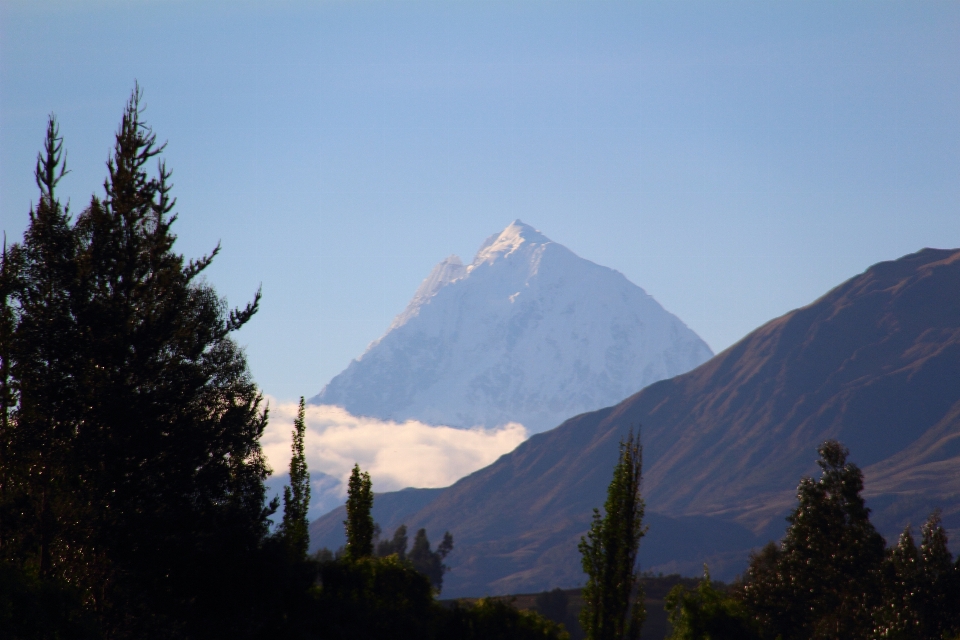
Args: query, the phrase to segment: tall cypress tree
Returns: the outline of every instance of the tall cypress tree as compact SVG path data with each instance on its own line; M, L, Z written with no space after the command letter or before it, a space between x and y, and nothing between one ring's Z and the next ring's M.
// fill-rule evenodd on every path
M372 482L368 472L361 472L359 465L355 464L348 483L348 496L346 505L347 519L344 523L347 537L346 556L354 560L371 556L373 552L373 542L375 526L371 512L373 504Z
M309 476L304 450L305 422L305 399L301 396L292 434L292 452L289 471L290 484L284 487L283 501L284 505L284 512L281 528L281 534L291 555L298 559L305 559L309 545L309 530L308 515L310 495Z
M642 447L631 431L627 441L621 441L619 456L607 494L603 516L595 508L591 528L579 544L583 568L588 578L583 594L584 605L581 611L580 621L590 640L638 639L645 616L642 585L639 584L636 561L640 540L646 534L642 523L645 507L640 491L642 476Z

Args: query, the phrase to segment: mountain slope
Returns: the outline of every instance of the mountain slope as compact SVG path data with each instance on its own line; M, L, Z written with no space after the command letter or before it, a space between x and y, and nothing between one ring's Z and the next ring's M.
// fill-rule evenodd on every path
M773 320L700 367L684 375L654 384L615 406L572 418L554 430L536 435L493 464L455 483L405 520L410 527L426 527L432 537L450 529L458 543L447 584L450 595L517 592L577 584L581 579L576 543L588 526L591 508L602 505L620 439L641 424L644 447L644 484L653 541L656 527L690 525L704 534L698 547L641 546L644 568L697 572L697 562L709 560L715 577L729 578L745 565L748 548L784 532L783 517L794 503L796 483L803 474L815 474L815 447L826 438L838 438L851 449L851 459L866 470L866 493L875 523L886 536L895 536L908 521L918 525L934 507L944 507L945 522L957 539L960 511L960 251L925 250L893 262L879 263L809 305ZM723 544L714 543L712 532L727 527Z
M697 335L622 274L579 257L518 220L485 242L468 267L454 255L437 265L417 291L406 310L396 318L387 333L309 401L313 404L336 404L355 414L400 421L407 419L461 427L519 422L535 433L554 426L567 416L612 404L652 382L685 372L711 358L711 350Z

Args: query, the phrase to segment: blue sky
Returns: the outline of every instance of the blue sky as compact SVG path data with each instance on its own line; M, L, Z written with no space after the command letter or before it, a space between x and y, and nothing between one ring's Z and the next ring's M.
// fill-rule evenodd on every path
M58 114L72 170L61 186L77 212L101 186L114 129L135 80L145 89L146 116L166 148L179 202L178 250L196 257L221 242L224 249L206 276L233 305L242 305L262 282L262 312L240 333L254 376L266 392L282 400L315 393L385 330L435 263L454 252L468 261L483 240L518 217L587 259L615 268L653 295L719 351L773 317L807 303L871 264L929 246L960 247L960 2L327 2L7 1L0 4L0 226L12 240L21 236L36 191L31 173L49 112Z

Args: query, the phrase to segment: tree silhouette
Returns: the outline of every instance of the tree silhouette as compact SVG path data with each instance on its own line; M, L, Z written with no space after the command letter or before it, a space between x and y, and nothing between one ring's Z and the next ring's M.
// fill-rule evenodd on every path
M210 285L198 278L218 252L190 262L175 252L170 173L161 161L151 176L146 166L164 150L142 118L141 93L137 87L128 102L116 135L102 198L95 197L73 223L54 191L65 170L55 118L51 118L35 174L41 192L22 242L4 253L0 282L4 304L0 320L3 390L2 442L3 468L0 490L0 553L8 563L26 572L73 585L110 637L172 637L243 628L255 611L257 596L243 567L255 555L266 532L263 481L268 473L259 443L266 421L260 394L250 378L243 352L229 337L256 313L260 293L244 309L229 311Z
M347 542L345 552L346 556L354 560L371 556L373 552L373 542L375 526L371 513L373 501L372 483L368 472L361 472L359 465L355 464L348 482L348 496L346 505L347 519L344 523L346 530Z
M442 588L443 576L447 569L443 562L444 558L453 550L453 536L447 531L435 552L431 550L430 543L425 530L421 528L417 531L411 550L407 555L407 559L415 569L427 577L438 594Z
M871 614L880 599L875 576L883 559L884 541L869 521L869 512L862 497L863 478L858 466L847 462L848 450L833 439L820 445L818 464L822 471L819 479L803 478L798 486L798 505L787 519L790 524L779 548L772 544L751 559L743 589L743 597L758 623L773 636L780 634L784 639L811 638L868 637L872 626Z
M377 544L376 553L377 557L385 557L396 554L401 561L406 560L407 549L408 543L407 528L405 524L401 524L395 531L391 540L382 540Z
M310 496L309 475L304 450L305 422L305 399L301 396L292 434L292 450L289 470L290 484L284 487L283 501L284 511L280 532L292 556L297 559L305 560L309 544L309 528L308 515Z

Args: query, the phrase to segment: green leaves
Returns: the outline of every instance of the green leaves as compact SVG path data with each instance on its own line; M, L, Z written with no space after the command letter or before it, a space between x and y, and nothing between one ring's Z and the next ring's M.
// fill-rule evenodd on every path
M371 513L373 501L372 483L368 472L361 472L358 463L353 468L348 484L348 496L346 505L347 517L345 523L347 540L346 549L346 555L350 558L355 560L371 556L373 552L373 542L375 526Z
M636 561L640 540L646 532L643 526L644 504L640 492L642 476L642 448L631 432L626 442L621 441L619 457L608 491L603 517L595 508L591 527L579 545L583 568L588 578L583 594L584 606L581 612L581 624L590 640L619 640L623 638L639 638L640 630L645 617L642 588L637 579Z
M669 593L665 601L665 607L668 612L672 633L667 640L749 640L761 637L744 605L728 594L714 587L710 580L709 573L705 565L703 578L694 592L687 591L682 584L677 584Z

